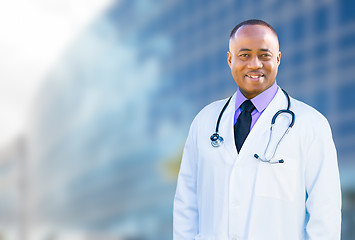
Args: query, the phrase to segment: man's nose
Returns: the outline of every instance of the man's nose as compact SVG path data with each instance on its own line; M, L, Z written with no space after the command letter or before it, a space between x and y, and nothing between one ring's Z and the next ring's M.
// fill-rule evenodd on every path
M249 62L248 67L254 69L258 69L263 67L263 65L259 58L257 57L259 56L254 56L256 57L251 58Z

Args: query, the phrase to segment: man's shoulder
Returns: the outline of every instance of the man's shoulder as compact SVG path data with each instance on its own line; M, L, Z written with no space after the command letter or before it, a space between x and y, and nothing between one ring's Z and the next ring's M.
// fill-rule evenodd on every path
M218 100L210 103L200 110L200 112L196 115L195 120L204 119L206 119L206 117L216 116L216 120L217 119L222 109L228 100L230 98L226 98L224 99ZM230 102L229 102L229 104L234 104Z
M299 100L292 98L291 99L291 105L290 109L295 113L296 120L306 123L314 125L329 125L328 121L325 116L316 109L313 107Z

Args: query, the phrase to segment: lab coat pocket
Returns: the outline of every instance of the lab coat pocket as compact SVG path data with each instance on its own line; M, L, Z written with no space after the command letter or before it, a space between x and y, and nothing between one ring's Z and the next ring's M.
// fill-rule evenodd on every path
M255 192L255 196L272 198L280 200L293 201L297 192L297 182L298 166L296 160L290 158L286 158L284 163L273 164L262 162L260 162L256 179Z

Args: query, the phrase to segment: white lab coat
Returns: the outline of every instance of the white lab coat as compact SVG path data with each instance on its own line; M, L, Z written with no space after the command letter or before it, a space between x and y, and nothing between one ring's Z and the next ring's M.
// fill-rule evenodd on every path
M275 159L285 159L283 164L271 164L262 162L252 157L256 153L263 157L269 136L271 119L277 111L287 107L287 100L280 88L276 95L249 133L239 154L236 150L233 130L236 93L232 98L221 119L219 131L225 142L218 148L212 147L210 137L215 130L217 118L226 100L217 101L205 107L196 117L191 126L185 146L179 174L174 204L173 232L174 240L276 240L340 240L341 212L341 194L336 151L332 138L331 130L326 118L310 106L291 98L291 109L295 114L295 124L280 143L275 155Z

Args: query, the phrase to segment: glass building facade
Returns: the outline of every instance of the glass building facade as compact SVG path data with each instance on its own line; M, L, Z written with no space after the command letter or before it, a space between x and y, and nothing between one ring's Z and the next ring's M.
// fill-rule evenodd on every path
M205 0L187 1L137 0L133 1L118 1L77 39L50 72L38 95L29 128L28 139L28 167L25 175L29 180L30 191L26 191L25 220L19 229L27 234L28 239L68 239L67 235L80 236L74 239L133 239L172 240L172 210L178 167L189 126L195 115L206 105L215 100L226 98L235 92L237 87L230 73L226 58L228 47L229 34L235 25L246 19L257 18L265 20L274 26L279 36L282 55L277 83L293 97L305 102L314 107L327 117L331 125L337 150L343 191L343 240L354 239L355 211L355 164L353 160L355 153L355 79L353 72L355 65L355 2L342 0L299 1L263 0L244 1L240 0ZM0 201L8 201L7 193L0 189Z

